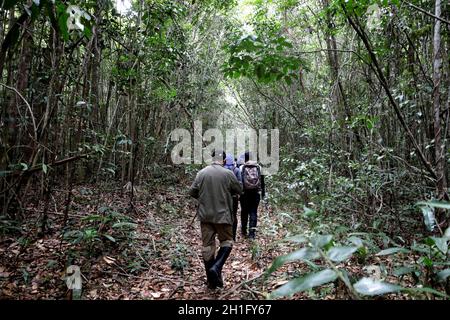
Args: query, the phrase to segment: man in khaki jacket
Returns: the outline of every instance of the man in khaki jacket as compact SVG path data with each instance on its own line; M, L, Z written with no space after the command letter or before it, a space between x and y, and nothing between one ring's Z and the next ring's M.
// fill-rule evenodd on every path
M213 163L199 172L189 190L189 194L194 198L198 199L199 203L197 214L201 223L202 249L202 254L205 266L207 277L208 287L214 289L217 287L223 287L222 273L222 268L232 249L233 241L233 233L232 229L233 219L232 211L233 205L232 195L242 193L242 187L233 173L223 167L226 157L226 153L222 150L212 151ZM216 234L220 242L220 249L215 257L216 245L215 240Z

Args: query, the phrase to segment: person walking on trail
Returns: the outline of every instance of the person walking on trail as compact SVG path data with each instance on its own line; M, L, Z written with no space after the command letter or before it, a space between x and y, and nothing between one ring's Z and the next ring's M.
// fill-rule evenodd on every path
M243 189L243 193L240 197L241 209L241 231L243 236L247 238L247 226L249 226L248 238L255 239L256 235L257 221L257 213L260 200L265 198L265 190L264 177L261 173L261 168L256 161L250 160L251 156L249 152L244 153L244 164L240 167Z
M233 155L227 153L226 157L226 161L224 167L225 168L231 170L234 174L241 185L242 187L242 182L240 169L239 168L236 164ZM236 241L237 225L238 224L237 219L237 215L239 199L239 195L236 194L232 196L233 200L233 223L232 227L233 235L233 240Z
M242 193L242 187L233 172L224 168L226 157L225 151L220 150L212 152L213 163L200 171L198 173L192 185L189 190L189 194L193 197L197 199L199 203L197 212L201 225L202 252L207 278L207 283L209 288L214 289L218 287L223 287L222 268L231 252L233 244L232 226L233 222L232 212L233 208L233 202L232 195ZM220 248L216 257L216 234L220 243Z

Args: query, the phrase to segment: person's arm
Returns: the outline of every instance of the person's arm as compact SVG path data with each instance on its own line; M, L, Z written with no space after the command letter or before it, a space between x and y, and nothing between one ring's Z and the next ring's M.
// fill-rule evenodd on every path
M265 197L265 184L264 175L262 175L261 178L261 185L262 199L266 198Z
M265 182L264 175L261 175L261 196L263 200L265 197Z
M198 173L194 181L189 190L189 195L196 199L198 199L199 195L200 188L199 185L199 176Z
M242 194L242 185L238 180L234 174L232 174L231 183L231 193L232 195L236 194L238 195Z
M238 167L237 169L237 174L236 174L238 182L239 182L241 186L241 188L243 184L242 180L242 176L241 171Z

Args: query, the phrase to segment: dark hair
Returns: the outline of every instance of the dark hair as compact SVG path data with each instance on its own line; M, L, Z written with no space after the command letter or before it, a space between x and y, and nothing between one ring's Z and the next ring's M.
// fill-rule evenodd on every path
M245 162L248 162L250 159L250 152L245 152L244 156L245 160Z
M215 148L212 152L211 156L213 157L213 161L214 160L218 160L218 159L214 159L215 158L216 158L216 154L217 152L217 157L220 157L221 153L222 155L222 160L225 161L226 159L226 152L223 150L215 150Z

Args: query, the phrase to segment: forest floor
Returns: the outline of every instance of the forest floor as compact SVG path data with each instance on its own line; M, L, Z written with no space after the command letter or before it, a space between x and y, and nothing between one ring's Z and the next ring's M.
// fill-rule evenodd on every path
M48 230L43 237L36 237L41 222L44 205L42 200L26 208L26 218L22 222L20 235L3 235L0 239L0 299L68 299L68 292L65 280L65 270L68 265L78 265L81 269L83 285L82 299L264 299L268 289L288 282L281 278L272 277L264 280L264 272L275 257L283 253L273 243L283 237L283 233L266 232L272 224L272 210L265 205L260 205L260 231L255 242L242 238L239 232L232 253L223 269L225 285L223 289L211 290L205 286L206 277L202 260L199 222L193 219L195 215L195 202L186 195L187 187L152 190L137 189L133 203L134 210L129 210L129 193L120 188L112 189L83 185L73 187L69 218L64 230L64 205L67 194L64 190L54 190L48 205ZM120 217L126 216L135 226L132 232L116 232L111 223L117 220L116 215ZM104 234L114 237L114 242L107 239Z
M38 237L38 228L41 223L44 204L42 200L29 205L19 231L4 233L0 238L0 299L71 299L66 284L66 268L70 265L77 265L81 269L83 289L82 299L246 299L264 299L268 293L295 277L309 272L305 263L288 263L266 278L265 272L276 257L294 251L296 244L283 241L289 231L283 223L283 215L264 203L260 206L258 232L256 242L240 237L239 232L230 257L223 269L225 285L223 289L211 290L205 286L206 278L202 260L199 221L194 221L196 202L187 196L187 186L162 188L151 186L137 188L133 201L133 210L130 210L129 191L121 187L116 188L93 185L82 185L73 187L68 220L64 228L64 214L67 192L63 190L54 190L48 204L48 229L44 236ZM309 291L295 294L291 299L347 299L346 291L331 283L316 291ZM362 277L365 272L363 266L352 259L345 263L345 267L354 277ZM307 235L309 230L299 222L294 225Z

